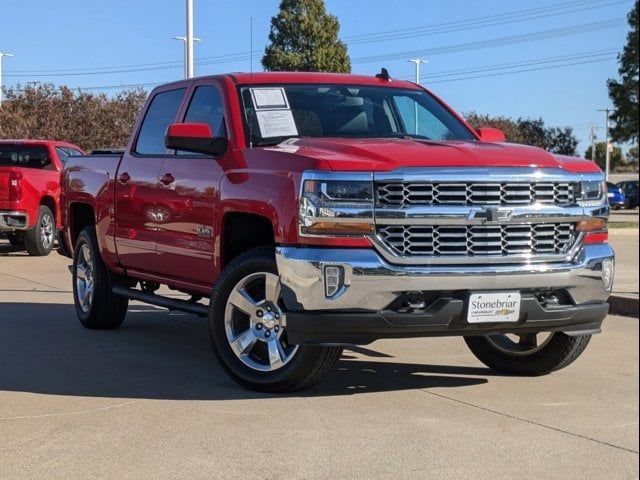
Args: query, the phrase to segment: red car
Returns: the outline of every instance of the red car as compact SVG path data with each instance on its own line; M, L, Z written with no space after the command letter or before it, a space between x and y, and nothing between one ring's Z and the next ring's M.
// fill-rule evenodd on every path
M114 329L124 321L130 299L208 317L211 339L220 364L238 383L255 390L284 391L306 388L321 380L339 359L343 345L366 344L380 338L453 335L463 337L475 356L493 369L510 374L541 375L567 366L580 355L607 315L614 270L614 254L607 242L608 205L603 174L593 162L555 155L541 149L504 143L504 135L495 129L473 129L438 97L414 83L392 80L384 72L376 77L311 73L228 74L187 80L160 86L151 93L124 152L69 160L62 181L63 226L62 247L73 259L73 285L76 314L85 328ZM157 293L161 284L190 295L189 301Z
M47 256L53 248L56 231L56 226L60 225L59 197L60 193L60 173L69 156L85 154L78 146L69 143L49 140L0 140L0 233L6 234L12 246L23 246L31 256Z

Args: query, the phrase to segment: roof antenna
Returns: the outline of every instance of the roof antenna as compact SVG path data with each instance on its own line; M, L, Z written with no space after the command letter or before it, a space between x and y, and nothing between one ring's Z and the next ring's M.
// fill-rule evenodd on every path
M381 68L381 72L375 75L376 78L388 81L391 81L391 77L387 69L385 68Z

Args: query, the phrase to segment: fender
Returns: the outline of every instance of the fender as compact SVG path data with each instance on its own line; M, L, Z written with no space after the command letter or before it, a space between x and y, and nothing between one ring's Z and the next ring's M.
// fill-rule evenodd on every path
M67 192L63 196L63 208L66 215L72 215L74 205L83 204L91 207L99 247L103 259L109 268L116 270L120 270L114 238L115 223L114 208L114 182L110 172L115 172L121 157L111 156L96 158L91 169L81 165L74 165L68 166L63 175L63 192ZM66 239L72 250L75 245L75 227L73 223L73 218L66 218L64 233Z

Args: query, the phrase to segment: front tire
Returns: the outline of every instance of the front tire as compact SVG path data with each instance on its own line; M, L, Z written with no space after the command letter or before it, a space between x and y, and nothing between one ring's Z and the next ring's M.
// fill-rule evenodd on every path
M112 275L108 270L100 255L94 227L86 227L79 235L75 246L72 273L75 310L79 319L83 326L89 329L115 329L121 325L126 315L128 306L128 299L112 293L113 283Z
M233 260L224 271L212 294L209 311L209 328L213 347L220 364L233 380L248 389L265 392L285 392L306 389L319 382L330 372L342 353L342 347L327 347L289 344L287 340L286 323L286 314L280 293L280 284L273 249L259 248L247 252Z
M55 219L51 210L46 206L42 205L39 207L38 218L34 228L25 232L24 237L24 244L27 251L30 256L47 256L53 248L56 229Z
M520 335L518 341L513 341L510 336L503 334L489 336L465 337L465 341L476 358L493 370L510 375L533 376L544 375L563 368L575 361L583 352L591 339L591 335L571 336L560 332L551 333L544 339L540 339L538 334L528 334Z

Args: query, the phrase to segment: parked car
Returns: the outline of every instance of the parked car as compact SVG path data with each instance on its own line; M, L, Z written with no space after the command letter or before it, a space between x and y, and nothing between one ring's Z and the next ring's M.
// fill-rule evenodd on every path
M611 182L607 182L607 194L610 207L615 210L626 208L627 202L625 195L621 188Z
M266 391L286 391L310 387L327 375L340 356L344 345L367 344L379 338L460 335L480 360L497 371L520 375L542 375L571 364L582 352L607 315L614 268L614 254L607 241L607 195L603 174L593 162L551 154L541 149L504 143L502 131L486 128L474 130L459 115L429 91L409 82L393 80L383 73L375 77L311 73L228 74L180 81L155 88L140 115L124 153L71 159L63 175L63 248L73 259L72 278L76 316L89 329L113 329L123 322L131 299L207 317L216 356L230 377L248 388ZM189 294L189 301L158 294L160 284Z
M60 225L59 195L60 191L60 173L68 157L72 155L85 155L78 146L64 142L45 140L0 140L0 233L6 234L11 244L17 247L24 247L31 256L47 256L53 248L57 226Z
M621 189L625 196L626 203L624 207L630 209L634 208L638 208L639 204L639 181L624 181L618 183L617 186Z

